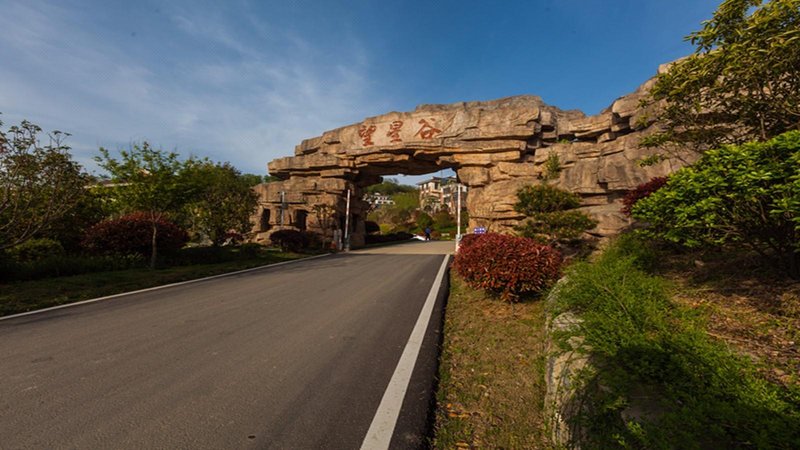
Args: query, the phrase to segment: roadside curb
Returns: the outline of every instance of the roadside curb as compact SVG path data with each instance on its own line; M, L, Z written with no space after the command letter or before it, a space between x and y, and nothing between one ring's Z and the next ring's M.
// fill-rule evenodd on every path
M439 390L439 372L441 361L441 355L443 347L445 319L450 290L450 272L453 261L455 255L450 255L446 272L438 294L437 305L429 327L429 337L433 340L430 351L432 355L431 366L421 374L426 377L426 388L431 393L428 397L423 434L424 440L418 448L433 448L433 441L435 434L436 413L438 405L437 397Z
M64 304L56 306L0 317L0 322L61 309L88 304L132 295L164 289L199 282L220 278L227 277L270 268L326 257L334 253L327 253L325 254L312 256L304 258L269 264L251 268L189 280L183 281L132 291L126 292Z

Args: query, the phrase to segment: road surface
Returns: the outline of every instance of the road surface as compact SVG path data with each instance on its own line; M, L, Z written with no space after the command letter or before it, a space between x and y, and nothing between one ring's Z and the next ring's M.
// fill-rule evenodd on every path
M423 242L326 257L0 321L0 448L360 448L436 277L452 244ZM423 425L439 325L434 312L416 370L411 382L391 447L413 447L421 443L415 429Z

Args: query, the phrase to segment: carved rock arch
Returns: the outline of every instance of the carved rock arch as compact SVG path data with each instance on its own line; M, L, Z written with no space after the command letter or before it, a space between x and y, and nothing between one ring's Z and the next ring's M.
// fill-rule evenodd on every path
M620 212L622 195L637 185L675 170L692 157L688 153L644 168L637 162L656 152L639 146L640 139L653 131L654 107L642 108L638 105L653 84L652 78L633 93L620 98L599 114L590 117L577 110L566 111L546 104L537 96L518 96L483 102L463 102L446 105L421 105L411 112L394 112L366 119L362 122L325 132L320 136L304 140L296 147L294 156L276 159L268 164L269 173L282 180L257 186L260 208L272 209L270 230L255 228L257 240L262 240L281 226L280 211L284 211L283 227L295 227L291 220L297 210L308 211L307 226L309 230L331 234L333 228L343 228L346 191L351 190L352 246L363 245L367 204L361 200L363 187L380 182L382 176L398 174L425 174L445 168L454 168L460 181L469 187L467 207L470 219L469 227L483 226L492 231L510 231L523 217L513 209L517 190L523 185L542 182L548 156L557 154L561 170L553 183L581 195L584 210L600 222L592 233L601 236L613 235L629 225L629 220ZM326 205L324 214L319 213L320 205Z

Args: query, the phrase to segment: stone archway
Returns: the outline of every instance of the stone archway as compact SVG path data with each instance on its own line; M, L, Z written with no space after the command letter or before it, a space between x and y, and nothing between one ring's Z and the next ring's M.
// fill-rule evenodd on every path
M381 176L397 174L424 174L447 168L454 168L460 181L470 188L467 205L471 227L482 226L492 231L509 231L523 218L513 207L518 189L523 185L542 182L548 158L558 158L560 172L553 182L582 196L584 210L600 221L593 233L600 236L613 235L630 223L620 211L620 201L625 192L641 183L676 170L690 155L663 161L644 168L636 162L656 152L639 146L640 139L653 131L653 107L642 109L638 105L653 83L652 78L633 93L620 98L598 115L588 116L577 110L565 111L546 104L537 96L519 96L484 102L465 102L446 105L421 105L411 112L392 112L327 132L320 136L305 140L296 147L294 156L276 159L269 163L269 173L283 180L255 187L261 207L285 212L290 218L299 210L306 211L308 230L331 234L327 228L344 222L346 192L351 191L351 233L353 246L363 245L367 204L361 200L363 188L381 181ZM278 214L271 214L270 232L279 229ZM314 211L327 204L328 218ZM264 240L269 232L259 232L257 237ZM295 226L284 221L284 228Z

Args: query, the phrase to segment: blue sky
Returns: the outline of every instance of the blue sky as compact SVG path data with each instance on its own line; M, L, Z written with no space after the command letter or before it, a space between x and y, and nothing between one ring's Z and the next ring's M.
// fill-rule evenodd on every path
M718 0L677 0L383 1L138 1L0 1L4 17L0 43L0 116L6 127L25 118L47 129L67 131L75 157L91 171L98 146L116 150L146 140L161 148L233 163L243 171L264 174L268 160L293 154L294 146L302 139L385 112L410 110L419 104L491 99L520 94L535 94L557 107L596 113L652 76L658 65L692 52L684 37L712 15Z

